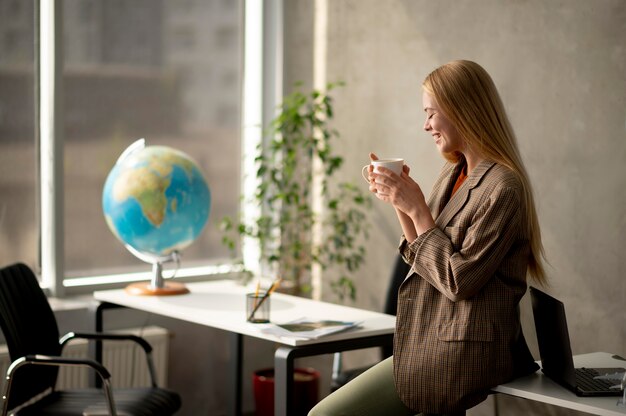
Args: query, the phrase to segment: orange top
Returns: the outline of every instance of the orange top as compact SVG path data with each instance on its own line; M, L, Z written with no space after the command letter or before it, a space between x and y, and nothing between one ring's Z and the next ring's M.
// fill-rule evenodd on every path
M455 194L458 189L463 183L467 178L467 175L464 168L460 173L453 188L451 196Z

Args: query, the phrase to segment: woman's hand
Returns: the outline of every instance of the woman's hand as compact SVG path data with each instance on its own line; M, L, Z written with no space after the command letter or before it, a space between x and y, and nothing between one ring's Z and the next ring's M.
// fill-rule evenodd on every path
M399 176L389 169L379 167L375 173L371 165L368 170L370 183L369 190L374 193L379 200L390 203L396 210L408 216L412 221L418 235L427 230L434 227L435 224L421 188L409 175L410 167L404 164L402 173ZM370 160L378 160L377 154L370 153Z
M369 188L370 192L377 194L377 190L373 175L373 166L370 164L368 168ZM370 161L374 161L379 159L376 154L370 152L369 157L370 157Z

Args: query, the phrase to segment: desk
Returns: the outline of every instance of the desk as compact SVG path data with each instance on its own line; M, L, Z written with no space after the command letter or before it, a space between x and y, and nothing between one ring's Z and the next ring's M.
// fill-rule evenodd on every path
M245 309L245 294L251 290L230 280L188 283L189 294L174 296L131 296L121 290L95 291L94 298L102 303L95 311L96 331L102 330L102 310L113 305L135 309L231 332L231 349L234 357L231 361L231 391L229 415L241 415L241 381L243 336L250 336L280 344L275 353L275 414L282 416L290 415L293 379L294 358L374 347L392 345L395 324L395 316L374 312L277 293L271 296L271 319L275 322L286 322L305 316L314 319L336 319L364 322L360 327L314 340L282 338L260 332L259 325L246 322Z
M540 370L535 373L526 377L519 378L511 382L499 386L493 389L494 391L514 396L593 414L607 416L626 416L626 408L616 406L619 397L615 396L609 397L580 397L548 378ZM626 367L626 361L615 359L612 354L601 352L592 353L574 356L575 367L586 367L590 368L597 367L605 368Z

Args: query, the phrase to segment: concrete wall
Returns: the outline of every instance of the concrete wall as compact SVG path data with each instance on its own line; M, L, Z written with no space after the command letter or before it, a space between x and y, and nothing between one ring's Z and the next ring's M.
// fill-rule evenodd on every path
M313 36L302 28L313 28L315 19L326 18L328 51L323 74L329 81L344 80L347 85L336 92L335 125L343 137L340 148L346 160L344 176L360 183L360 167L367 162L369 150L388 157L405 157L414 177L428 193L443 162L429 136L422 131L421 82L432 69L453 59L471 59L483 65L492 76L499 89L519 140L519 144L534 187L548 261L549 291L565 302L574 354L605 350L626 356L626 282L622 274L626 267L626 196L626 3L622 0L579 0L557 1L529 0L448 0L438 1L406 0L327 0L327 16L317 15L312 2L286 1L286 82L301 80L311 84ZM400 230L391 208L375 200L369 257L364 272L357 277L359 306L380 311ZM501 413L527 412L534 414L558 414L558 409L539 408L523 401L498 398ZM524 327L533 353L538 357L528 297L523 302ZM493 398L471 414L493 414Z

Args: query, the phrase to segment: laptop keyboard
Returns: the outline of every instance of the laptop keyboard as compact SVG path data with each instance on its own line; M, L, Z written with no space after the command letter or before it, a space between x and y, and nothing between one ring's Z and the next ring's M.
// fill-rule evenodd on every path
M594 379L595 376L604 375L599 373L595 370L590 368L581 368L575 368L577 386L584 391L616 391L609 388L615 384L607 380L599 379Z

